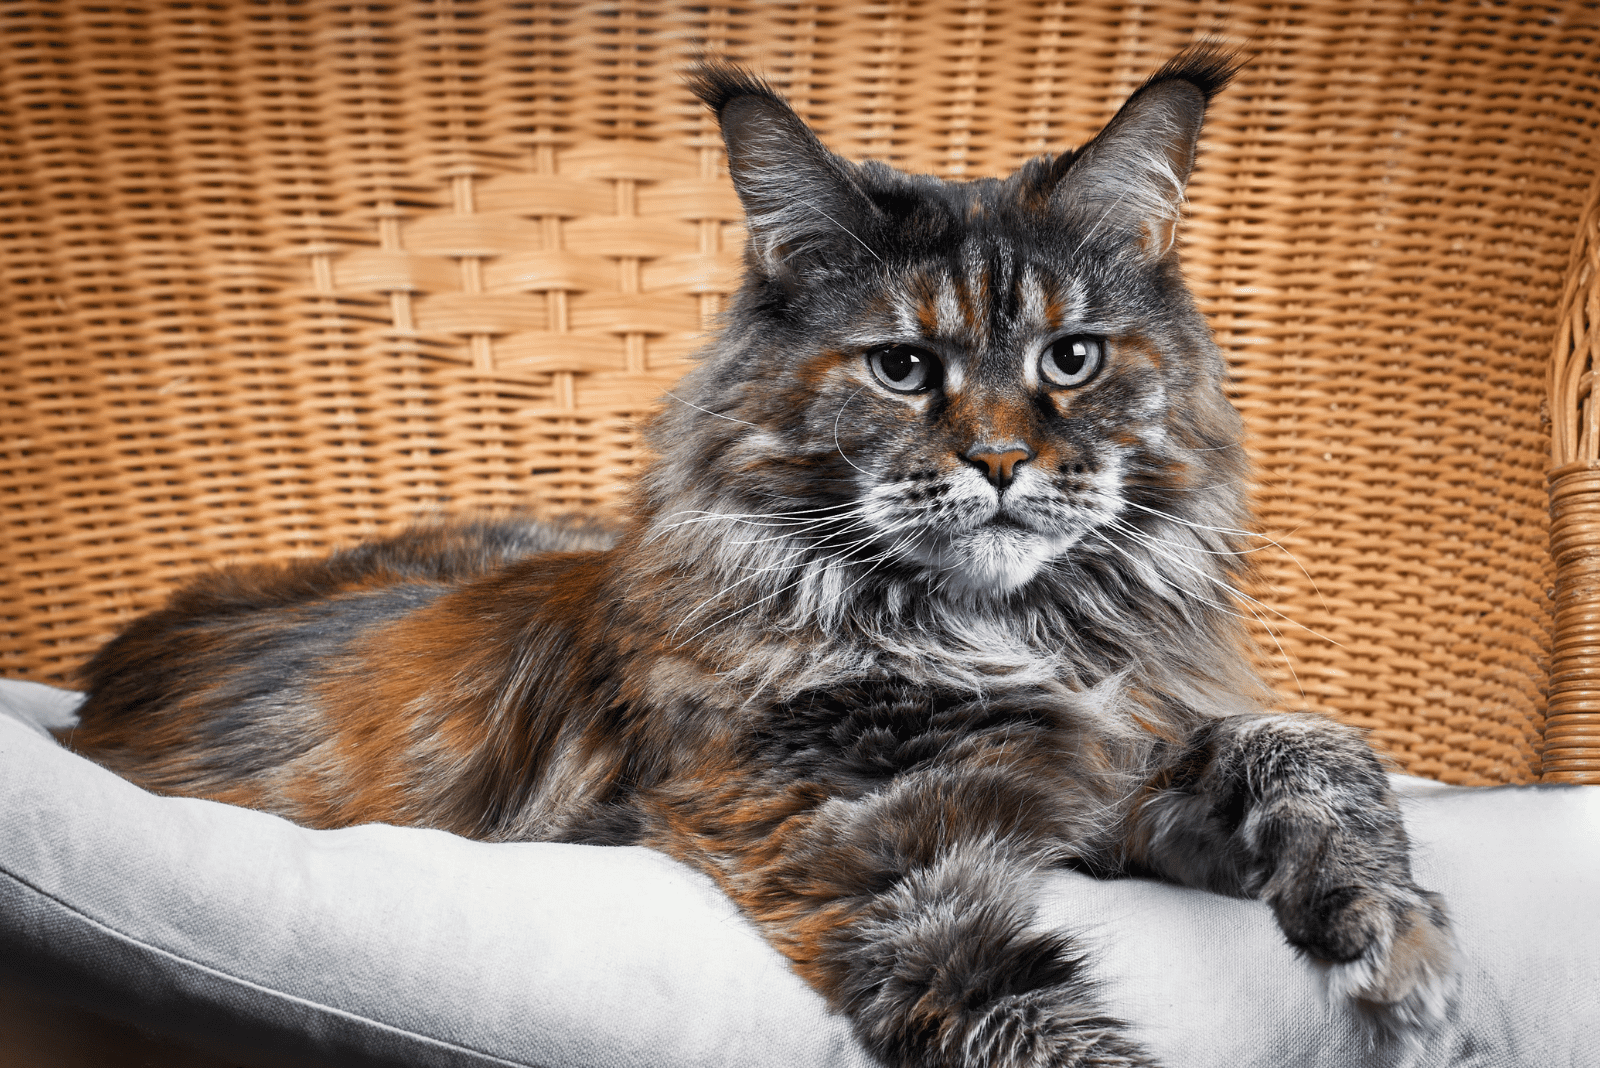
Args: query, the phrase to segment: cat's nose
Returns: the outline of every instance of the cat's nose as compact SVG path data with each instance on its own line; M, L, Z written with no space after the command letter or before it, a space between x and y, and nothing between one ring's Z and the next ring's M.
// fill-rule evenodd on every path
M1033 458L1035 452L1019 444L1009 448L980 444L974 446L963 455L966 460L985 472L987 479L999 490L1005 490L1013 480L1015 467Z

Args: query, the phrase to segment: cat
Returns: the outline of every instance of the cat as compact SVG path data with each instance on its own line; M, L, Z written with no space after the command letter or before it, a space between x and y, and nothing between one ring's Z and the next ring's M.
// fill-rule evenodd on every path
M250 805L317 828L379 821L443 829L479 839L649 845L708 873L885 1063L897 1066L1152 1066L1155 1060L1095 1000L1092 963L1069 933L1037 929L1030 898L1040 873L1066 863L1103 876L1139 874L1268 902L1289 942L1328 968L1332 987L1413 1034L1446 1011L1454 945L1441 899L1414 884L1403 825L1379 762L1356 733L1318 715L1272 713L1232 599L1249 545L1242 420L1225 395L1226 366L1180 275L1176 227L1207 104L1237 70L1230 55L1198 46L1159 69L1083 149L1035 159L1004 180L946 181L834 156L772 87L735 65L705 64L691 84L720 120L732 179L747 215L746 275L721 331L648 429L656 457L633 485L629 520L617 528L498 515L423 526L318 560L236 567L206 575L130 626L94 656L74 747L149 789Z

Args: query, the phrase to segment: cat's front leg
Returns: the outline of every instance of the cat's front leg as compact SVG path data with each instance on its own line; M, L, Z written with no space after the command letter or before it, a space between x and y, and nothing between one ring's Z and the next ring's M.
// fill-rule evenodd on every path
M1061 932L1039 929L1033 903L1042 872L1059 859L1059 842L1047 834L1054 800L1044 789L1002 769L939 769L902 775L879 790L852 798L820 798L799 784L767 792L722 784L703 790L685 789L682 802L670 802L654 844L712 872L802 976L852 1019L865 1046L892 1068L1154 1068L1155 1063L1096 1002L1081 946Z
M1378 1022L1403 1030L1436 1023L1445 1012L1454 986L1452 932L1440 897L1416 886L1411 874L1409 846L1398 808L1379 762L1357 733L1321 716L1301 715L1241 715L1207 722L1174 752L1134 810L1127 842L1128 859L1176 881L1225 893L1258 897L1269 903L1290 943L1330 967L1330 988L1375 1007Z

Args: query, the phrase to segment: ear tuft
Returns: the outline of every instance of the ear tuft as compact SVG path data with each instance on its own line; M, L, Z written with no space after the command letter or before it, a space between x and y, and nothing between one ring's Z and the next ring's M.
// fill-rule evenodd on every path
M1062 169L1050 169L1060 180L1050 197L1052 205L1080 233L1082 241L1111 240L1137 243L1146 259L1160 259L1175 245L1177 223L1208 103L1240 69L1236 54L1208 44L1185 50L1162 67L1133 94L1103 130Z
M1208 102L1229 84L1244 64L1237 51L1226 49L1211 43L1204 43L1186 49L1170 60L1146 81L1146 87L1168 80L1184 81L1194 86Z
M813 132L770 85L747 70L728 63L706 61L689 74L689 86L717 115L727 150L730 175L745 210L754 261L771 276L789 275L811 263L846 264L875 254L859 235L877 211L858 184L856 168L827 150Z
M786 107L781 96L765 81L747 69L726 61L703 60L685 75L689 87L720 119L724 108L730 101L738 97L763 97Z

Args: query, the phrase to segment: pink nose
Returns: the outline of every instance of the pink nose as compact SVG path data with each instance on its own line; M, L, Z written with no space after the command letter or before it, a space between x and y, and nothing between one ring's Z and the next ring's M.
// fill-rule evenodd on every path
M976 446L965 454L966 460L985 470L988 480L998 489L1003 490L1012 482L1016 466L1033 458L1033 452L1025 448L1015 448L1003 451L989 451L982 446Z

